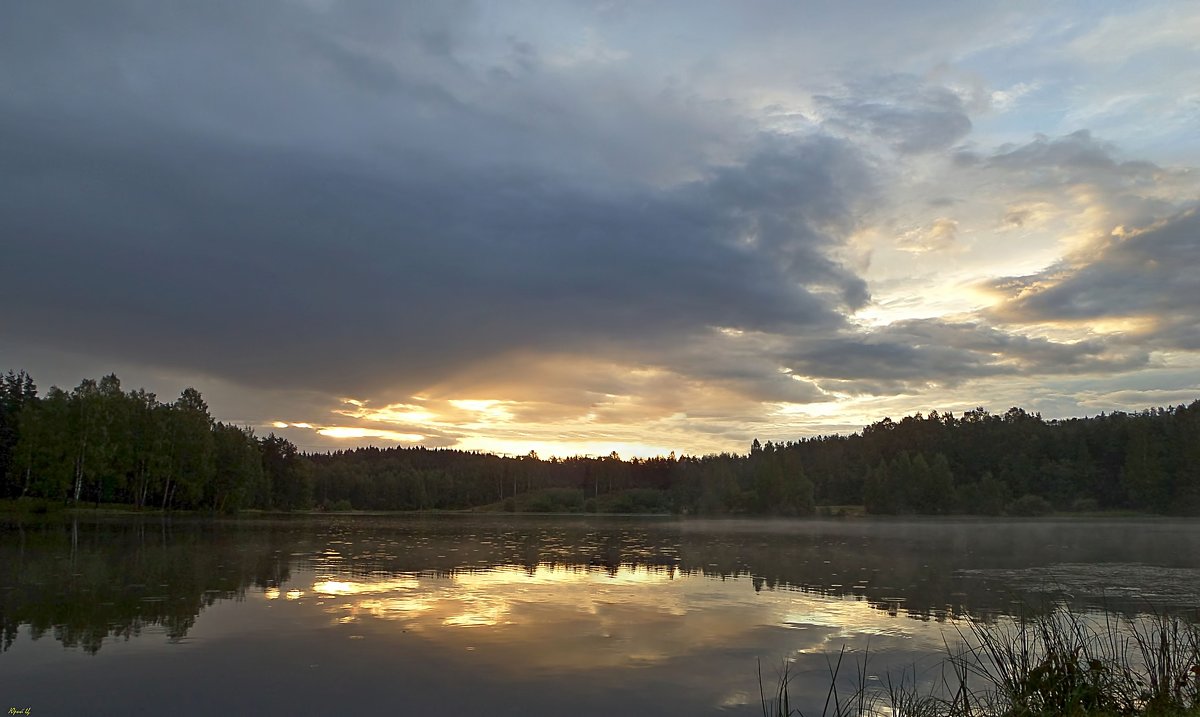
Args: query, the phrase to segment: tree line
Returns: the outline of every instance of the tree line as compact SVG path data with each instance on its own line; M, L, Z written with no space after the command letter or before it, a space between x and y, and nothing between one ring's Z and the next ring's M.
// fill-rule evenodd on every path
M0 378L0 495L10 498L35 497L70 503L118 503L142 508L207 510L232 513L242 508L295 509L310 507L312 491L311 463L288 440L272 435L259 439L251 429L214 421L200 392L187 387L174 402L166 403L142 389L124 392L116 375L84 380L69 392L53 386L41 397L28 373L10 371Z
M618 455L542 460L535 455L507 457L450 450L366 447L314 456L316 499L322 503L393 509L453 509L510 501L535 510L805 515L821 507L862 505L870 514L930 514L1033 515L1056 511L1130 510L1164 514L1200 515L1200 400L1187 405L1051 421L1016 407L997 415L978 407L959 416L935 411L894 420L885 418L852 435L829 435L788 442L753 442L748 453L622 460Z
M857 433L752 444L748 453L623 459L618 455L541 459L534 453L518 457L445 449L368 447L306 455L281 436L255 437L252 429L214 422L199 392L189 387L173 403L162 403L143 390L123 392L116 376L84 381L70 393L53 387L41 398L28 374L10 371L0 382L0 475L6 497L33 496L73 502L115 502L163 509L186 508L228 512L244 508L283 509L453 510L489 506L512 510L584 512L807 515L824 506L862 506L871 514L1038 514L1053 511L1131 510L1167 514L1200 515L1200 403L1063 420L1046 420L1017 407L996 415L980 407L959 415L937 411L875 422Z

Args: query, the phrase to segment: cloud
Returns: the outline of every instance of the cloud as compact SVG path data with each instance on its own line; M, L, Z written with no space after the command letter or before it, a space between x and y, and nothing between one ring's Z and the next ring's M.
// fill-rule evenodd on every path
M926 84L912 76L894 75L850 86L837 95L825 95L817 98L830 114L825 123L836 130L874 137L902 153L924 153L947 148L961 140L970 132L972 125L961 97L950 89L938 85Z
M1055 203L1070 202L1104 210L1100 213L1106 220L1142 222L1176 211L1178 202L1184 197L1193 197L1196 186L1194 174L1188 170L1164 168L1150 161L1122 159L1117 144L1097 138L1086 129L1059 137L1036 136L1032 141L1022 144L1004 144L988 155L970 150L960 150L955 153L955 160L960 169L977 173L980 181L990 182L994 192L997 182L1003 182L1010 202L1024 194L1017 202L1036 206L1042 212Z
M1057 211L1054 205L1048 202L1040 201L1018 201L1010 203L1005 209L1001 223L1002 228L1032 229L1044 225L1056 215Z
M945 217L938 217L930 225L910 230L901 235L897 242L897 246L900 250L916 254L947 250L955 247L958 240L958 221Z
M1200 322L1194 309L1195 297L1200 296L1200 216L1194 207L1168 218L1143 227L1118 229L1099 243L1038 274L995 280L988 286L1003 299L990 313L1009 324L1052 322L1093 325L1103 321L1142 344L1163 349L1200 350Z
M954 149L953 165L940 180L955 187L965 201L953 211L963 233L969 232L976 244L997 231L1021 230L1005 238L1003 250L988 257L991 273L1013 274L1043 268L1069 252L1086 251L1120 226L1142 226L1176 213L1195 199L1198 186L1195 173L1185 168L1166 167L1141 159L1127 159L1115 143L1099 138L1085 130L1058 137L1036 136L1031 142L1003 144L992 151Z
M1027 83L1019 82L1004 90L998 90L992 91L989 97L991 107L997 111L1002 112L1011 111L1021 99L1040 89L1038 82Z
M478 363L519 351L617 355L691 340L718 325L788 333L842 323L842 313L867 301L866 284L830 255L874 188L856 149L830 137L767 139L739 163L707 168L700 178L664 188L643 184L624 186L572 179L567 169L513 166L470 167L434 152L392 151L383 165L350 155L248 143L148 122L96 129L104 117L57 116L47 122L28 111L12 111L1 122L10 144L2 177L3 232L23 239L12 260L36 269L6 283L0 296L6 303L31 300L29 312L8 333L27 341L205 372L264 387L307 387L354 396L381 390L415 391Z
M811 377L824 388L843 392L881 394L923 389L932 386L953 387L973 378L1018 375L1067 375L1132 369L1145 364L1145 354L1134 350L1113 348L1098 340L1058 341L1008 332L979 321L954 321L938 319L909 320L814 341L798 342L782 361L797 375Z
M998 394L1017 381L1132 375L1200 342L1194 321L1169 297L1195 294L1187 203L1195 201L1195 178L1169 154L1147 161L1126 155L1136 135L1095 131L1053 136L1081 112L1074 90L1049 76L1075 68L1089 88L1098 79L1076 55L1110 38L1114 23L1032 4L981 9L957 3L861 8L774 6L771 13L747 13L722 5L487 7L472 3L118 2L99 10L91 3L43 2L12 7L0 29L0 220L9 271L0 286L4 359L15 366L59 352L91 374L118 368L131 386L148 379L168 394L198 382L225 419L284 423L310 447L335 444L328 434L453 446L486 439L586 445L588 436L629 445L650 434L669 445L742 446L751 435L787 428L772 406L805 406L815 412L893 392L927 396L954 385ZM1179 127L1188 127L1190 94L1156 89L1131 67L1114 71L1122 86L1089 105L1123 107L1123 96L1178 104ZM1165 48L1178 69L1184 33L1139 38L1131 66ZM974 287L982 284L1000 305L983 313ZM1046 109L1051 94L1071 105ZM1169 87L1191 87L1178 71ZM1156 27L1156 10L1139 27Z
M1175 54L1196 55L1195 38L1200 31L1200 15L1193 6L1168 4L1134 9L1130 12L1103 17L1085 32L1075 37L1063 50L1084 62L1119 67L1138 55L1152 54L1163 55Z
M1142 161L1117 161L1113 156L1115 148L1112 144L1095 139L1088 130L1080 130L1066 136L1052 139L1045 136L1039 136L1031 142L1023 145L1005 147L987 160L988 166L1014 171L1053 172L1049 179L1072 181L1095 180L1102 178L1121 178L1134 181L1152 176L1159 171L1154 164Z

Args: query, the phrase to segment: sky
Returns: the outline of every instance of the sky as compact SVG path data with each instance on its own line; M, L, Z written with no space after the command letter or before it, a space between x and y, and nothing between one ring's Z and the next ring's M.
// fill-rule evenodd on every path
M116 372L126 389L145 387L169 402L187 385L204 394L214 418L280 434L312 452L361 445L450 447L508 454L641 456L745 451L751 442L855 431L885 416L1019 406L1051 419L1190 402L1200 394L1200 4L1192 2L582 2L242 0L44 0L3 4L0 29L0 369L27 369L42 390Z

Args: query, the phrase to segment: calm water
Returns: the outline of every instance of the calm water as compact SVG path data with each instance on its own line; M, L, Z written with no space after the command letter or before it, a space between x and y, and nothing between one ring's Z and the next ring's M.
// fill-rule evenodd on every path
M955 522L799 522L443 516L439 517L343 517L215 522L199 520L95 520L10 524L0 527L0 614L4 631L0 667L0 709L29 707L32 714L310 714L653 715L760 714L756 665L760 658L769 684L783 659L792 659L793 694L809 698L801 708L819 713L828 682L827 659L844 645L859 652L870 644L870 674L939 664L944 638L954 640L956 615L1005 613L1017 601L1065 600L1080 608L1135 613L1150 607L1193 611L1200 606L1200 523L1193 521Z

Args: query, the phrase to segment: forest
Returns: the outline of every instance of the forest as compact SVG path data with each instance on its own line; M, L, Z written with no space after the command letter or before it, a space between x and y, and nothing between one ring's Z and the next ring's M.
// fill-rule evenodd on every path
M116 375L84 380L70 392L53 387L40 396L33 380L25 371L8 371L0 381L0 498L37 498L61 504L118 504L140 509L234 512L241 510L498 510L502 511L778 515L837 514L855 509L878 515L1039 515L1054 512L1132 511L1157 514L1200 515L1200 400L1184 405L1053 421L1015 407L996 415L980 407L958 415L935 411L876 422L851 435L828 435L783 442L751 443L748 453L623 459L618 455L540 459L534 452L519 458L448 449L366 447L307 455L286 439L213 420L201 393L188 387L170 404L143 390L124 391Z
M258 439L250 429L214 421L200 392L186 388L174 402L164 403L142 389L124 392L116 375L84 380L70 393L53 386L41 397L28 373L8 371L0 380L0 474L4 480L0 497L36 497L75 504L126 504L136 508L189 509L229 513L244 508L291 510L312 508L312 465L288 440L272 435Z

